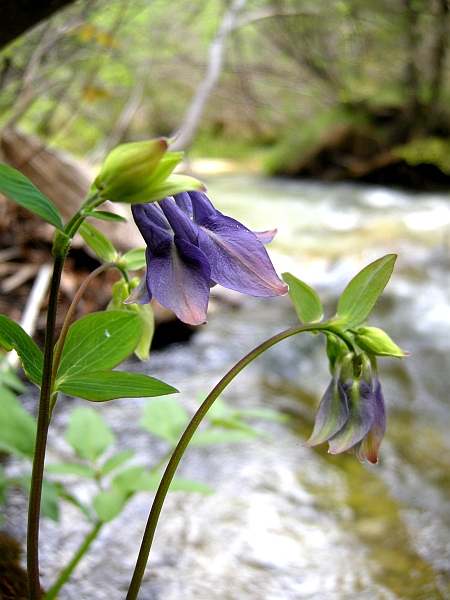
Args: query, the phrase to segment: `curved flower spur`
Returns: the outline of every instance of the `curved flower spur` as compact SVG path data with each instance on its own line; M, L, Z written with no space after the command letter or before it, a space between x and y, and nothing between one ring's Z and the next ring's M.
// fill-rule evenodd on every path
M147 273L128 299L127 303L147 304L153 297L164 306L173 310L179 319L189 324L198 325L206 321L210 287L216 283L233 290L259 297L281 296L287 293L288 287L277 275L263 244L271 242L277 230L258 233L252 232L239 222L216 210L206 195L200 192L184 192L153 203L132 205L133 217L147 245L146 255Z

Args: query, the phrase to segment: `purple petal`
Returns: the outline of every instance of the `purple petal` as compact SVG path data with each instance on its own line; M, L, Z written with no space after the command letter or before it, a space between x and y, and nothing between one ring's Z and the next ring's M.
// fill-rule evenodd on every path
M156 248L161 242L171 240L171 230L168 222L160 208L153 203L147 204L136 204L131 206L133 217L147 245L152 249Z
M256 237L264 244L269 244L273 239L277 233L277 229L272 229L274 230L270 230L262 232L253 232Z
M193 217L193 211L192 202L190 196L188 192L184 192L179 194L174 195L174 199L176 203L179 207L185 214L191 218Z
M334 377L330 383L320 403L312 435L304 445L308 447L317 445L326 441L338 432L345 424L349 416L349 410L346 396L340 381Z
M361 443L361 448L367 460L373 464L378 463L378 451L386 429L386 412L384 399L379 381L375 380L374 390L375 404L375 417L371 428ZM361 461L361 457L357 453L358 457Z
M217 213L221 214L213 205L205 194L201 192L189 192L190 197L193 211L193 217L195 222L199 224L210 217Z
M216 211L216 214L199 223L199 248L205 253L211 265L211 275L213 280L224 287L255 296L267 297L287 294L288 286L277 276L269 257L263 245L252 232L237 221Z
M376 403L374 394L370 385L363 381L350 381L342 385L348 400L349 410L349 417L344 427L329 439L329 453L336 454L349 450L364 438L367 434L372 426L375 417Z
M140 305L148 304L151 300L151 295L148 291L146 277L145 275L141 280L137 287L133 290L129 297L124 301L124 304L132 304L134 303Z
M193 245L198 246L198 228L182 210L178 206L175 202L169 199L163 199L159 204L175 234L175 235L188 241Z
M147 252L147 284L149 290L160 304L173 310L180 320L191 325L196 325L206 322L208 301L210 292L210 266L208 260L201 250L184 239L175 236L174 240L164 241L152 252Z

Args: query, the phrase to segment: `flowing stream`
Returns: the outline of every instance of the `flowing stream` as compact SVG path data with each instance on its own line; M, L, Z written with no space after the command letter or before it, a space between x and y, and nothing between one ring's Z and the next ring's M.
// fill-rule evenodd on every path
M253 175L226 175L207 180L210 197L219 209L257 231L278 227L278 235L268 249L279 272L290 271L316 289L331 317L342 289L363 266L386 253L399 254L394 274L372 316L370 324L384 328L396 342L412 354L405 360L379 359L379 369L388 411L388 426L377 466L361 465L353 455L328 456L326 445L309 450L301 445L311 433L318 402L330 379L322 337L305 334L286 340L260 357L232 383L222 397L234 408L260 407L276 409L290 416L288 423L254 422L270 435L247 442L190 449L180 466L180 475L201 480L215 488L214 495L171 493L159 525L140 597L144 600L436 600L450 597L450 254L448 243L450 220L450 195L404 193L379 187L266 180ZM148 364L130 363L127 368L157 376L179 388L184 406L192 412L200 399L240 357L271 335L297 323L289 299L252 299L214 290L210 320L188 342L154 353ZM60 596L60 600L83 598L113 600L124 598L152 494L140 493L133 498L122 515L106 526ZM136 448L138 462L150 464L165 450L138 427L142 400L122 400L97 406L118 437L118 446ZM89 526L77 523L75 509L68 505L62 511L63 528L45 519L42 530L44 585L69 557ZM71 401L56 409L49 457L67 456L67 446L57 435L65 425ZM17 530L23 532L20 501L9 512ZM74 490L88 494L75 480Z

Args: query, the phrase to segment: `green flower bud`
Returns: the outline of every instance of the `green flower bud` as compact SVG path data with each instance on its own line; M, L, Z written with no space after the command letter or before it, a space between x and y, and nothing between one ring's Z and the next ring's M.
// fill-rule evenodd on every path
M375 327L360 327L355 335L355 342L363 351L380 356L390 356L400 358L406 357L410 353L400 349L383 330Z
M139 278L133 278L130 282L126 282L123 278L114 284L112 294L112 298L108 305L106 310L126 310L137 313L141 321L141 325L142 329L139 341L134 351L135 355L142 361L148 360L149 356L150 348L154 333L155 327L153 310L150 304L143 305L133 304L128 304L124 302L130 295L134 289L138 287L140 281Z
M163 137L155 140L123 144L112 150L106 158L99 174L95 180L94 185L99 191L101 198L115 202L123 202L133 204L152 202L174 194L189 191L204 189L203 184L194 178L182 175L172 175L173 170L182 161L183 152L168 152L169 141Z
M133 194L145 187L169 147L166 139L161 139L147 141L123 144L116 147L107 155L100 172L93 183L100 191L100 195L106 199L115 200L123 194Z

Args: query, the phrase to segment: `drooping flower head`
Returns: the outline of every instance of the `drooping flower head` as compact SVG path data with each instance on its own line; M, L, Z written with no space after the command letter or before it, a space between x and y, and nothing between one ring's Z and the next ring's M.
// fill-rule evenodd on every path
M352 352L343 352L338 358L334 364L333 378L320 403L313 432L305 446L314 446L329 441L329 453L336 454L346 451L354 452L361 462L364 455L370 463L376 464L378 460L378 450L385 432L386 422L386 416L385 405L380 383L373 371L373 362L366 353L356 355Z
M133 217L147 245L146 255L147 273L135 292L127 301L145 304L153 297L165 307L173 309L176 315L184 322L195 325L205 323L211 285L218 284L233 290L260 297L278 296L287 293L288 287L277 275L263 244L271 241L277 231L254 233L237 221L217 211L203 192L184 192L153 203L132 205Z

